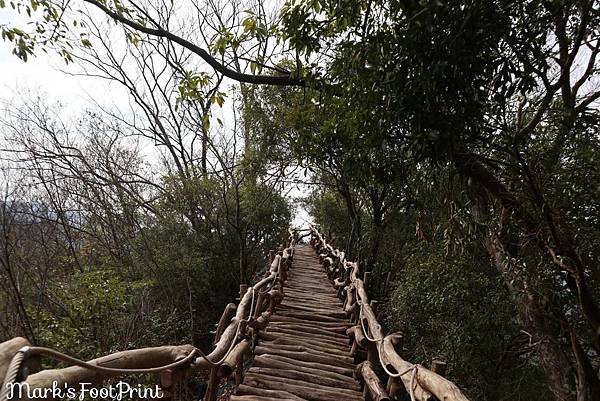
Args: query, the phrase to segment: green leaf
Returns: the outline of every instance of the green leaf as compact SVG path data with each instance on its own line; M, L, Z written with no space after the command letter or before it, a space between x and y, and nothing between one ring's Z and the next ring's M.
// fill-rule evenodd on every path
M202 119L203 120L202 125L203 130L204 132L208 132L210 128L210 118L208 114L205 114Z
M319 1L315 1L314 4L314 9L316 13L320 13L321 9L321 5Z
M244 33L246 33L254 30L256 26L256 22L254 18L249 17L245 19L242 24L244 28Z
M127 36L127 38L131 44L132 43L135 47L138 47L140 40L140 38L138 34L134 33L128 33Z

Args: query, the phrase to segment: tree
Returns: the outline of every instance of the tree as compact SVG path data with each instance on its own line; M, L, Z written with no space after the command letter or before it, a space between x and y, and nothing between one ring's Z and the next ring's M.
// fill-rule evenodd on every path
M198 56L218 73L237 81L253 84L284 85L305 86L306 80L299 75L300 64L297 71L290 71L267 64L271 55L268 45L273 28L266 25L268 16L262 3L258 4L258 12L252 11L253 7L247 7L249 14L241 23L228 26L228 19L223 15L228 8L214 0L207 1L203 7L199 4L191 5L189 10L195 10L200 16L200 22L206 22L207 15L214 11L218 18L215 24L220 34L215 43L206 43L210 49L206 49L176 33L176 29L169 26L170 20L160 19L161 12L168 8L134 1L127 3L84 0L83 4L89 5L126 27L130 28L135 34L130 39L138 42L141 34L157 38L162 38L183 48ZM31 17L32 13L40 17L34 20L35 30L29 32L18 27L2 26L2 39L14 42L14 54L25 61L33 54L36 47L53 48L68 62L74 61L71 54L74 44L92 47L92 42L87 37L86 22L79 19L73 5L47 0L11 3L12 8ZM265 67L277 74L249 74L243 70L249 69L255 71L258 65L260 71ZM235 3L233 13L236 23L241 13L241 4ZM74 40L69 34L73 27L82 29ZM257 57L252 60L248 58L248 49L255 50L259 50L250 57ZM225 58L225 50L231 51L232 57ZM1 2L0 8L5 8L7 3Z
M327 80L344 89L344 101L375 112L374 118L364 118L362 129L374 145L387 140L408 157L431 166L447 163L465 178L463 189L468 196L463 206L476 222L490 224L489 230L480 237L510 287L519 282L515 299L536 339L554 338L539 345L539 357L549 378L556 399L572 399L576 386L569 378L576 373L579 399L594 399L598 391L598 379L587 351L597 346L596 323L597 297L592 290L597 264L577 251L576 231L569 214L553 207L545 194L551 187L544 179L549 171L542 166L553 165L552 177L567 171L556 167L572 157L564 154L576 121L582 123L599 93L587 83L597 75L596 56L598 47L596 2L543 3L545 2L477 2L457 7L436 3L388 2L350 3L290 3L283 13L287 36L307 57L330 56L324 72ZM564 277L571 298L563 300L562 311L550 313L564 325L560 327L549 324L542 293L548 291L549 281L559 282ZM560 122L556 127L546 162L534 162L525 149L533 143L543 143L541 132L558 113ZM505 263L506 259L519 261L528 267L516 277ZM583 69L573 74L573 63L579 57L583 58ZM369 129L370 124L383 120L388 124L378 131ZM581 330L580 318L586 319L589 328Z
M372 235L369 268L379 256L380 239L387 211L390 217L433 202L418 191L420 176L436 176L440 171L458 175L460 196L442 206L456 208L451 220L475 233L512 295L518 315L536 345L535 358L545 372L555 400L593 400L600 396L596 357L600 343L600 313L598 287L598 257L594 245L597 222L595 189L581 186L581 176L596 172L598 114L594 104L600 97L597 87L600 15L598 1L477 1L458 4L407 1L287 2L282 9L279 38L292 48L289 63L267 77L231 73L230 65L241 57L226 58L222 61L152 20L146 8L129 2L126 6L91 2L115 20L146 35L163 37L193 52L222 74L242 82L310 87L302 94L294 90L290 97L295 104L278 103L274 109L263 108L270 122L275 112L284 114L287 125L276 126L292 149L296 141L299 159L327 176L322 182L337 186L353 224L363 215L371 217ZM426 220L431 228L444 226L434 220L439 214L422 209L412 215L421 239L436 238L424 229ZM232 51L239 36L228 30L219 37L220 49ZM265 100L282 98L281 94L269 95L268 90L260 96ZM248 19L249 33L257 19ZM298 108L298 98L308 95Z

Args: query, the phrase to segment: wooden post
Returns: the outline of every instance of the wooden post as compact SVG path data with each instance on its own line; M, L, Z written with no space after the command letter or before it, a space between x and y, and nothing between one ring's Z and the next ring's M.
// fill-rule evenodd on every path
M238 359L237 364L235 372L235 382L236 386L239 386L243 381L244 359L245 361L245 359L243 354L238 357Z
M353 324L357 324L359 321L360 307L358 303L356 302L354 303L353 303L351 307L350 322Z
M357 342L355 341L353 341L351 345L351 350L350 352L351 356L355 357L355 365L356 363L356 357L358 354L359 350L359 346Z
M208 382L206 393L203 401L216 401L216 397L219 383L220 381L217 373L218 367L211 367Z
M170 400L177 398L177 393L181 392L186 373L185 369L175 368L173 369L169 369L161 372L159 376L160 384L164 395L161 399Z
M31 345L26 339L22 337L16 337L12 339L5 342L0 343L0 376L1 380L4 380L5 375L14 355L23 347ZM0 386L2 385L0 382Z
M378 306L380 302L377 300L371 300L370 303L370 305L374 313L377 315L377 306Z
M382 385L374 370L374 366L369 362L363 362L356 367L356 374L364 383L364 389L363 393L366 401L389 401L389 396L386 390Z
M365 400L366 401L373 401L371 394L368 387L366 383L364 383L363 386L363 396Z
M159 378L162 389L168 390L172 387L173 383L173 379L172 375L173 371L172 369L168 369L161 372L160 371Z
M391 375L388 379L387 383L386 388L387 393L394 399L397 399L397 395L402 393L404 389L404 387L401 381L398 377L391 377Z
M431 370L435 373L443 377L444 377L446 373L447 363L439 360L433 360L431 366Z
M255 302L255 305L253 314L252 318L255 319L259 317L264 310L263 307L264 300L265 294L259 291L258 292L258 296Z
M225 329L229 324L231 320L235 314L237 309L236 305L230 302L225 308L215 331L215 336L213 342L213 346L219 341L222 334Z
M365 291L368 287L369 278L371 274L371 272L369 272L365 271L363 280Z
M251 345L250 341L246 339L236 344L232 350L219 367L217 367L217 373L218 377L223 378L228 378L235 372L243 367L243 357L246 355L251 353Z
M287 276L288 264L289 259L287 257L286 260L282 262L279 268L280 281L283 283L287 280Z
M371 300L369 303L370 306L377 319L381 318L378 310L378 306L382 303L380 301L376 300Z
M239 288L240 298L240 302L242 298L243 298L249 287L248 284L240 284L240 290Z
M408 395L408 393L404 386L404 385L399 377L389 377L386 388L388 393L392 398L397 399L399 395L404 394ZM392 343L396 351L397 350L402 347L402 342L403 338L400 334L395 334L392 338Z
M379 353L377 347L377 343L368 341L370 342L367 346L367 359L372 366L374 367L379 365L380 364L379 359Z

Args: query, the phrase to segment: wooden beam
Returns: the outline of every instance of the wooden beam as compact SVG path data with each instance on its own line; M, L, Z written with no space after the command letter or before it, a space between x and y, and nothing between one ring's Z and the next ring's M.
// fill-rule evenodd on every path
M373 369L373 365L369 361L365 361L357 366L356 371L357 377L361 379L365 384L365 386L369 393L370 397L373 401L389 401L390 398L386 390L381 383L379 379Z
M115 353L91 360L89 363L110 368L139 369L145 369L170 364L189 355L194 348L192 345L182 345L180 346L166 346L123 351ZM70 385L82 382L96 382L102 379L122 375L117 373L101 373L87 368L76 366L73 366L61 369L49 369L27 376L26 383L32 388L44 388L51 387L55 380L59 387L66 384Z

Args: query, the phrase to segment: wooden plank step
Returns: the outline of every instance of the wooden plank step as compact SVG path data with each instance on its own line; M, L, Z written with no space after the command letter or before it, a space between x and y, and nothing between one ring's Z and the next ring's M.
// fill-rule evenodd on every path
M353 377L354 369L351 369L343 367L329 365L317 362L313 362L303 361L279 355L268 354L264 354L271 359L280 361L285 362L292 365L297 366L316 369L333 372L350 377Z
M293 306L288 305L287 307L283 307L283 309L287 309L295 311L304 312L313 314L316 313L320 315L326 316L339 319L342 319L346 317L346 313L341 310L337 311L333 310L318 309L314 308L299 306L301 305ZM281 305L278 305L276 309L282 309Z
M343 322L347 322L347 320L342 318L338 318L329 316L320 315L304 311L281 310L276 312L281 315L285 316L314 321L331 322L337 322L335 323Z
M243 383L238 386L236 393L230 397L230 401L365 401L360 385L353 376L355 368L346 330L353 325L343 309L343 304L313 249L307 245L297 245L292 263L283 289L284 297L282 302L276 307L267 327L258 333L258 343L254 350L253 364L244 374Z
M252 395L245 395L241 396L235 395L231 395L229 398L230 401L295 401L299 398L294 399L290 398L279 398L267 397Z
M237 387L236 391L236 395L247 396L257 396L264 397L268 399L277 400L286 399L284 400L301 401L308 401L305 399L297 396L291 393L285 391L279 390L273 390L255 387L246 385L242 383Z
M319 384L306 381L296 378L289 378L277 376L268 375L254 372L248 372L248 377L260 380L268 380L274 382L283 384L287 386L290 385L295 385L299 386L308 387L314 390L321 391L336 391L340 395L352 397L355 396L361 396L361 393L357 394L360 391L355 389L337 388L332 388L326 385ZM307 398L303 395L299 394L300 397ZM289 391L293 394L295 392Z
M281 369L269 368L253 367L248 370L248 372L269 376L273 376L283 378L294 379L330 387L348 389L356 391L360 391L361 389L360 385L355 380L341 380L328 377L322 375L320 370L318 374L316 374L294 369Z
M349 355L346 356L337 354L333 356L331 353L317 350L313 348L299 345L290 345L276 344L262 343L260 347L267 350L277 350L293 352L305 352L310 353L316 356L321 356L335 359L347 363L348 365L352 365L353 358Z
M309 335L305 333L300 333L295 330L283 328L275 326L268 326L265 332L268 333L279 333L291 335L301 335L305 337L329 343L338 344L345 344L347 337L341 336L334 333L327 335L313 333Z
M255 355L261 355L265 354L276 355L299 361L308 362L314 362L327 365L345 368L351 371L354 369L354 365L350 362L345 361L336 356L326 355L320 355L304 351L290 351L282 349L269 348L262 346L257 346L255 349Z
M320 369L318 365L314 367L301 366L296 364L292 364L281 360L275 359L268 355L255 356L253 366L281 370L292 370L298 372L302 372L323 377L350 384L351 383L357 383L352 377L328 370Z
M307 333L312 333L328 335L329 334L337 334L342 338L346 338L345 334L348 326L342 326L342 325L326 327L322 328L317 325L313 325L293 322L272 322L269 327L279 327L291 329Z
M339 352L349 353L351 348L350 349L349 341L345 343L329 341L325 342L319 339L309 338L298 334L294 335L290 334L270 332L272 333L259 332L259 338L267 342L295 345L309 345L315 348L325 348L329 350L333 353L336 351Z
M315 385L305 382L299 382L288 379L276 380L278 379L268 376L264 376L251 374L247 374L244 380L244 384L264 389L283 391L293 394L309 401L364 401L362 393L349 390L338 389L334 389L327 387Z
M300 319L276 314L271 316L270 323L278 322L285 323L295 323L314 326L323 328L338 327L341 325L345 327L351 327L354 325L348 321L332 322L317 322L308 320Z

